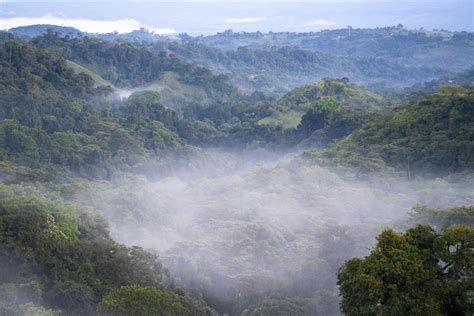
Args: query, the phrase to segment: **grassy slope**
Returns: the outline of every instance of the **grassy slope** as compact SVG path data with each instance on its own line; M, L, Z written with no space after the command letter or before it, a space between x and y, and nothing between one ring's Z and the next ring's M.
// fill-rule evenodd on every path
M164 105L170 108L179 108L185 103L195 102L200 103L209 103L209 98L205 90L201 87L185 84L179 80L179 75L174 72L169 71L162 74L159 79L146 86L133 89L131 90L135 91L150 90L159 92L162 98L162 101ZM95 82L95 86L109 86L115 89L120 90L113 85L110 81L104 79L99 75L93 71L83 66L72 61L68 60L67 63L73 69L76 74L83 72L93 78Z
M75 74L78 74L82 72L85 73L94 79L96 88L98 86L109 86L115 89L114 85L111 82L104 79L101 76L87 68L72 61L68 60L67 61L68 66L72 68L74 70Z
M163 104L171 108L179 108L185 103L193 102L204 103L209 103L209 98L204 88L187 84L180 81L179 79L179 75L174 72L165 72L158 80L146 88L149 89L159 91L162 97Z
M285 129L296 128L299 124L304 113L300 111L293 111L283 112L277 111L272 115L264 118L258 121L258 125L281 126Z

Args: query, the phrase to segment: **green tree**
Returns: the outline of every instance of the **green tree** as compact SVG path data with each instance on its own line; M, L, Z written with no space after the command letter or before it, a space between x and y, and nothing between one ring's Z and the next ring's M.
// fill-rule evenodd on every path
M342 108L342 104L333 97L324 97L312 107L313 112L322 115L322 124L323 124L322 128L324 129L328 125L332 119L335 113L339 112Z
M454 225L465 225L474 228L474 205L470 206L461 206L444 209L445 208L430 208L424 205L415 205L412 210L409 221L411 223L419 223L431 225L437 229L442 229Z
M474 109L472 105L474 101L474 88L443 87L440 92L425 98L424 100L401 107L369 122L326 150L322 155L333 162L351 166L361 170L370 170L370 165L366 163L372 159L383 161L387 168L394 168L405 174L409 178L419 175L430 177L437 176L445 176L451 173L470 172L474 169L473 151L474 147L473 135Z
M344 313L351 315L459 315L468 313L473 311L473 305L468 299L469 289L473 289L473 283L474 255L472 251L474 244L474 232L471 228L464 226L456 226L446 229L442 234L438 234L429 226L419 225L400 234L388 229L377 237L377 245L365 259L355 258L348 261L342 266L338 273L338 283L342 297L341 308Z
M123 286L112 291L103 298L97 309L99 315L144 316L165 315L163 316L179 315L183 308L184 307L169 294L155 287L145 287L134 285Z

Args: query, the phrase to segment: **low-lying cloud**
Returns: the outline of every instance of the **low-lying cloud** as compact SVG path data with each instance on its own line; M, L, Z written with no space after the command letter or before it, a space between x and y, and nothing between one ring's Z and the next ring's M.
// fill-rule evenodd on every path
M306 23L306 26L333 26L337 25L337 23L333 21L324 19L319 19L317 20L311 21Z
M474 192L471 182L456 184L439 179L435 181L423 180L409 181L402 179L378 176L361 179L349 173L345 174L281 154L259 150L236 153L207 149L190 156L188 161L170 163L162 166L168 176L161 176L154 180L125 175L119 176L110 183L95 183L77 194L76 200L91 205L98 210L112 223L112 234L115 239L128 245L139 245L155 251L169 270L175 282L181 286L197 289L219 306L224 306L220 312L228 312L232 304L237 305L260 296L279 295L286 297L320 297L320 301L312 298L314 305L326 310L316 313L322 315L338 315L338 296L336 282L337 268L350 257L366 255L376 236L385 227L393 227L406 220L413 204L423 204L432 207L445 207L473 204ZM147 174L160 174L150 166Z
M178 32L171 28L154 28L144 24L138 20L132 19L106 20L98 20L75 18L65 18L48 15L47 16L37 17L15 17L2 19L0 23L0 29L6 30L15 27L42 24L47 24L65 26L74 27L84 32L95 33L112 33L110 32L127 33L142 28L146 28L158 34L174 34Z
M229 24L249 23L255 23L260 22L266 19L265 17L246 17L242 18L231 18L225 19L225 22Z

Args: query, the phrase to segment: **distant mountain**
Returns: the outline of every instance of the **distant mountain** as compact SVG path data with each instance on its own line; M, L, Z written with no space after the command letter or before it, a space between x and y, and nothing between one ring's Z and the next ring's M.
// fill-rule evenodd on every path
M259 82L269 82L285 89L284 83L299 85L310 83L309 78L315 81L325 76L337 77L348 76L354 81L380 91L399 86L409 86L419 82L428 81L466 70L474 65L474 33L445 31L409 30L400 26L371 29L356 29L350 28L307 33L273 32L266 33L256 32L251 33L226 31L209 36L203 36L190 40L222 52L221 54L214 52L196 57L190 56L192 49L187 50L188 58L201 62L219 71L225 70L229 72L230 76L239 80L246 77L255 80L254 84L247 78L247 84L251 86L267 88ZM267 58L274 62L274 72L268 74ZM210 58L215 60L205 60L206 55ZM291 71L285 70L286 64Z
M446 85L453 85L451 84L461 85L467 87L474 87L474 66L469 69L453 75L432 80L427 82L421 83L416 84L410 87L405 88L399 91L395 92L402 96L412 98L418 98L423 97L436 92L441 86Z
M73 37L84 33L79 30L73 27L62 26L46 24L42 25L38 25L22 26L9 29L8 32L9 32L19 37L28 38L28 39L46 34L49 29L54 30L52 31L59 33L62 37L67 35Z
M354 82L368 86L372 85L401 86L408 86L420 82L426 81L445 75L450 71L432 67L407 66L399 62L376 57L348 57L315 51L304 50L294 46L290 46L262 48L240 47L234 50L226 51L200 44L197 39L183 42L157 42L152 46L155 51L167 50L191 62L208 67L217 73L222 73L228 75L236 85L248 90L264 90L279 93L303 85L317 81L325 77L331 77L335 78L348 77Z
M444 30L431 31L425 30L409 30L398 24L398 26L369 29L356 29L349 27L344 29L330 30L324 30L319 32L299 33L284 32L276 33L263 33L259 32L249 33L244 32L240 33L229 31L218 33L214 35L197 38L199 42L207 46L227 50L234 50L240 47L245 47L263 49L269 49L274 47L295 46L303 50L323 52L341 56L358 57L372 57L385 58L411 65L419 65L447 67L459 71L470 67L474 62L471 58L466 58L473 54L474 46L474 33L466 32L452 32Z

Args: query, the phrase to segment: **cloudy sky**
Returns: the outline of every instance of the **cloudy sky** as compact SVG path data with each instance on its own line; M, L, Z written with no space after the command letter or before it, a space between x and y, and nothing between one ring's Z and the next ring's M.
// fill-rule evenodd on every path
M142 26L163 34L182 32L193 34L209 34L228 29L236 31L316 31L322 29L343 28L349 25L356 27L372 27L402 24L411 28L462 30L473 31L473 0L404 0L400 1L380 0L366 0L362 1L350 0L339 1L319 0L308 1L274 0L258 0L237 2L229 0L223 0L216 2L204 2L196 0L152 1L141 0L129 1L98 1L82 0L49 2L39 1L10 1L0 0L0 29L7 29L18 26L37 24L52 24L72 26L86 32L128 32Z

